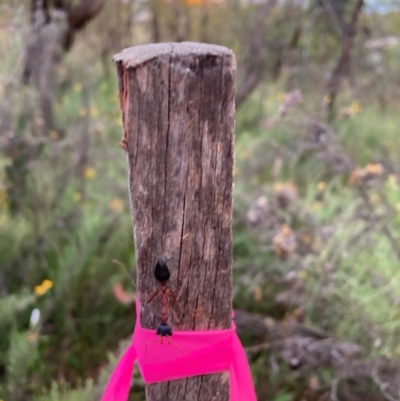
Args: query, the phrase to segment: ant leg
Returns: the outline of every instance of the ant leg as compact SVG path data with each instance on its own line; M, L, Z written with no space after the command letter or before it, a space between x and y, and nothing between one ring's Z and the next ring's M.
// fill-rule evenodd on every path
M178 308L181 309L176 297L176 296L173 290L169 289L168 288L166 292L167 294L173 301Z
M186 354L182 347L180 346L175 342L171 340L170 336L167 336L169 346L170 344L171 346L171 344L178 348L182 353L182 354L186 356Z
M164 337L167 337L168 345L172 345L179 349L179 351L181 351L183 356L188 359L189 363L193 363L187 355L184 349L178 344L175 341L171 340L171 336L166 336ZM159 336L160 338L160 340L157 337L155 340L149 341L146 345L146 359L147 357L147 347L152 344L156 342L156 341L160 341L160 343L163 344L163 338L164 336Z
M159 340L157 337L157 339L150 341L147 343L146 344L146 351L145 353L147 359L147 352L148 346L149 346L154 343L158 341ZM161 341L161 337L160 335L160 339Z
M150 297L147 301L147 303L149 303L159 294L160 290L161 289L157 289Z
M133 279L130 275L125 265L116 259L112 259L111 261L116 264L123 268L124 271L126 275L129 279L134 288L136 289L136 284Z
M170 307L168 307L168 311L172 313L178 324L182 323L181 322L181 321L178 317L174 309Z

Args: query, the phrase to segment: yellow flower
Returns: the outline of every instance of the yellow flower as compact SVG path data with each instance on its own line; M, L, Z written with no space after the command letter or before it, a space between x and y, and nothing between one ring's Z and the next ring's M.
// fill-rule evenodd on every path
M377 194L372 194L370 197L370 202L373 204L377 204L379 203L381 199L379 195Z
M305 279L307 276L307 272L303 270L300 270L298 273L298 277L301 279Z
M383 166L379 163L371 163L366 166L368 172L375 175L379 175L383 174Z
M192 5L201 5L203 2L203 0L185 0L186 4L191 6Z
M77 192L73 195L73 200L77 203L81 201L82 197L81 193Z
M0 211L8 211L8 200L7 191L7 187L6 185L2 185L0 181Z
M88 113L88 109L86 107L82 107L81 109L80 107L79 114L82 118L83 117L87 115Z
M323 97L323 103L328 104L331 102L331 96L327 94Z
M285 94L281 91L277 92L275 95L275 99L278 101L283 101L285 96Z
M241 159L242 157L245 161L250 155L250 149L246 148L244 148L240 153Z
M277 182L273 184L273 188L275 192L279 192L285 190L293 192L295 194L297 194L297 188L295 184L293 182L289 181L287 182Z
M397 185L398 181L397 180L397 176L394 174L389 174L387 181L391 184L393 185Z
M60 75L64 77L67 75L67 70L63 67L62 66L58 66L56 69L56 72Z
M326 183L322 181L317 184L317 187L320 191L324 191L326 188Z
M321 208L322 206L322 202L318 201L314 201L316 202L313 202L312 207L313 210L317 210Z
M96 129L98 133L100 133L104 132L105 128L104 124L100 122L96 124L95 129Z
M34 287L34 292L37 296L41 296L45 294L53 285L52 281L47 279L45 279L41 284Z
M47 279L45 279L44 281L43 279L42 286L48 290L48 289L52 288L53 284L53 282L51 280Z
M350 110L355 114L360 113L362 111L362 107L360 103L356 100L353 100L350 105Z
M308 387L312 390L318 390L320 386L320 384L318 378L315 376L311 376L308 381Z
M88 180L93 179L95 177L96 173L95 169L88 167L84 169L83 176L83 177Z
M349 185L351 186L360 184L371 178L375 178L376 176L380 176L384 174L384 167L379 163L369 163L368 165L363 168L357 167L351 174L349 178Z
M82 85L79 83L75 83L73 87L74 91L79 93L80 92L82 91Z
M41 296L47 291L40 285L34 287L34 292L37 296Z
M99 111L97 107L93 106L90 111L90 114L92 118L97 118L99 115Z
M53 130L52 129L49 133L49 137L53 140L55 140L59 139L59 133L57 131Z
M35 343L37 342L39 338L39 334L38 333L33 331L29 331L27 334L27 339L29 343ZM1 399L0 401L2 401Z
M297 188L294 183L290 182L283 182L285 183L278 182L273 184L274 196L280 208L285 209L294 201L297 199Z
M396 210L399 212L400 212L400 202L397 202L395 205Z
M256 285L254 289L254 291L253 296L255 301L261 301L263 297L262 287L261 289L260 285Z
M8 215L5 213L0 213L0 227L2 226L6 226L9 220Z
M114 198L114 199L110 201L108 205L109 209L110 209L118 213L122 213L124 210L124 203L121 199L117 198Z

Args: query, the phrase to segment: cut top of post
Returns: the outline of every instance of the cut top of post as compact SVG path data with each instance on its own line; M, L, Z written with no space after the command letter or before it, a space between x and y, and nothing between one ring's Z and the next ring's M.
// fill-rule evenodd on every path
M163 55L174 55L178 56L193 55L206 55L233 56L233 51L223 46L202 43L188 42L181 42L179 43L159 43L136 46L125 49L113 57L113 62L121 62L125 68L132 68L137 67L151 60Z

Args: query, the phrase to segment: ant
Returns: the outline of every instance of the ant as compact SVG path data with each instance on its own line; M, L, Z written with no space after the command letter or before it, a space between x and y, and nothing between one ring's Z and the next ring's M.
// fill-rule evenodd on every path
M168 343L169 344L173 343L176 346L184 353L183 349L178 345L172 342L170 338L172 335L172 328L170 324L168 324L168 312L171 311L179 323L180 321L173 309L169 307L168 303L170 298L179 307L176 297L175 293L170 289L166 286L170 277L170 272L166 264L159 260L155 267L154 274L157 281L161 284L161 288L157 289L150 297L147 301L147 303L152 302L160 293L161 307L161 314L160 318L161 322L157 327L156 333L160 339L160 343L163 344L163 337L167 337ZM154 340L147 344L147 346L152 343L158 340Z
M160 282L161 288L156 290L150 297L147 302L148 303L152 302L157 295L161 294L161 322L158 326L156 332L157 336L159 336L161 344L163 344L163 337L167 337L168 344L172 344L181 350L184 355L185 353L182 347L181 347L170 339L172 335L172 328L170 324L168 324L168 311L172 312L179 324L180 320L173 309L168 306L169 297L173 300L175 304L179 307L175 294L172 289L167 288L167 283L170 277L170 273L166 264L159 260L156 265L154 273L156 280ZM126 275L131 281L134 287L136 288L136 286L123 263L113 258L112 262L122 267ZM146 350L149 345L159 340L157 339L146 344Z

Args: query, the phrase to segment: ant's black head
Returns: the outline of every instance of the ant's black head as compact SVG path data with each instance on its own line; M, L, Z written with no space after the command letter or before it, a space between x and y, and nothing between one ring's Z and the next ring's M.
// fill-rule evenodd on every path
M164 282L168 281L170 277L170 273L168 268L166 264L163 262L159 260L156 265L155 267L154 274L156 279L160 282Z

